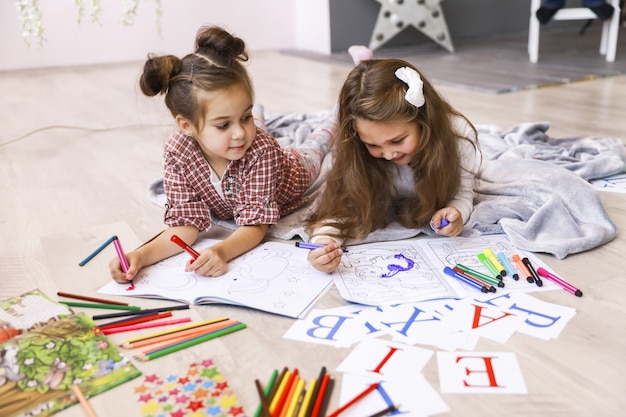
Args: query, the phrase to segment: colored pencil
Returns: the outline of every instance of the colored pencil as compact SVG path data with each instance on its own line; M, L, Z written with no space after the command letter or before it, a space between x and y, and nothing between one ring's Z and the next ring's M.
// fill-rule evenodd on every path
M264 392L260 382L257 378L255 382L260 401L259 410L260 408L259 414L255 413L255 417L261 416L264 417L271 417L269 410L269 405L266 397L267 393Z
M342 412L362 399L378 387L378 382L371 384L364 390L352 399L345 404L326 417L336 417Z
M88 416L89 417L97 417L97 416L87 399L78 385L74 384L73 386L72 384L72 390L76 398L82 406L85 412Z
M321 369L312 392L310 401L307 408L305 415L307 417L312 417L312 411L314 407L317 396L323 379L326 374L326 367L323 366Z
M137 311L132 311L116 313L108 314L96 315L92 316L93 320L107 319L123 317L138 315L142 315L150 313L156 313L166 311L171 311L188 309L191 307L187 304L183 305L180 305L150 309L141 310Z
M291 383L293 379L293 373L288 370L283 377L281 381L278 389L275 394L270 403L270 412L273 417L275 417L280 413L276 411L280 409L278 405L284 403L284 399L288 392Z
M382 417L397 410L397 406L395 405L391 405L386 408L367 417Z
M319 410L318 417L322 417L326 416L328 408L332 395L335 383L335 379L331 377L328 382L323 399L322 400L321 406Z
M290 397L288 404L287 413L286 411L285 417L294 417L298 405L301 400L301 396L305 386L305 380L302 378L298 378L297 383L295 386L295 389L293 393Z
M305 393L305 388L306 382L302 377L299 381L292 403L290 405L287 415L287 417L296 417L298 410L302 403L303 398Z
M269 405L270 404L276 396L276 392L277 393L281 383L285 377L285 376L289 370L288 367L284 367L273 383L269 394L267 397Z
M104 249L112 242L117 238L116 236L112 236L100 246L93 252L80 262L79 261L79 266L83 266L92 259Z
M320 385L319 389L315 398L315 402L311 412L310 417L320 417L320 412L324 398L325 397L330 377L330 374L326 373L323 377L322 382Z
M218 337L246 328L246 324L241 322L237 324L229 327L188 341L157 351L145 356L141 356L137 358L141 361L149 361L181 350Z
M288 412L291 407L293 401L296 394L296 390L302 378L294 370L294 377L289 387L288 393L285 397L285 401L284 402L277 411L279 417L287 417ZM294 406L295 409L295 403Z
M278 375L278 370L274 369L266 386L263 392L264 398L266 402L270 399L270 394L275 381ZM253 416L254 417L260 417L263 407L263 400L261 400ZM269 414L269 404L267 404L267 411ZM266 417L270 417L269 415Z
M191 321L191 317L185 317L181 318L176 318L167 320L142 323L131 325L111 328L102 330L102 333L106 335L123 332L163 326L182 323Z
M129 347L131 348L135 348L152 345L148 351L156 350L173 345L187 339L210 333L233 325L238 323L238 320L227 320L222 322L198 327L179 332L177 332L142 341L136 342Z
M97 326L101 329L118 327L156 320L163 318L171 317L173 313L169 311L165 312L153 314L147 314L142 316L125 319L99 325Z
M66 305L70 307L78 307L91 308L104 309L121 310L136 311L140 311L141 307L136 306L122 305L95 303L75 302L69 301L59 301L59 303Z
M229 319L226 317L220 317L218 318L194 323L189 325L181 326L175 328L157 332L133 338L127 340L122 344L126 347L135 342L143 341L149 339L178 332L183 331L194 328L227 320Z
M99 298L81 295L64 292L59 291L57 294L58 296L80 300L106 304L123 305L129 305L127 303Z
M297 417L305 417L311 400L314 389L317 384L317 379L312 379L307 386L300 408L298 411Z

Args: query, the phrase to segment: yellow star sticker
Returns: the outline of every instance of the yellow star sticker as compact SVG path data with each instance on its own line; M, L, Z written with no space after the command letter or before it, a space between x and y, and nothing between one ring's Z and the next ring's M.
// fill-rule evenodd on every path
M141 409L142 415L150 414L154 414L155 413L159 410L160 406L157 402L153 401L150 401L144 405L141 406Z
M375 26L370 40L369 49L376 50L410 25L414 27L450 52L455 52L440 4L440 0L377 0L381 5Z

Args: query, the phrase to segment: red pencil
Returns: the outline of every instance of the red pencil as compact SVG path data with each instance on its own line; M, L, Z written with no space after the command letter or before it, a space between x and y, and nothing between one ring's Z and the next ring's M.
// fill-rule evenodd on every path
M288 396L299 372L296 367L289 377L283 390L280 397L278 399L275 407L272 414L272 417L276 417L280 416L282 410L285 405Z
M363 398L372 391L378 387L378 382L377 382L370 385L363 391L356 396L351 400L345 404L326 417L335 417L357 402Z
M111 328L102 330L102 333L106 335L114 333L136 330L161 326L182 323L191 321L191 317L186 317L182 318L178 318L156 322L148 323L143 323L132 325Z
M310 417L319 417L319 413L323 403L325 396L330 377L330 374L326 373L323 378L318 392L316 398L314 398L315 401Z
M106 324L100 325L98 326L101 330L108 329L141 323L160 319L172 316L172 311L167 311L169 312L164 312L153 314L148 315L140 317L117 321Z

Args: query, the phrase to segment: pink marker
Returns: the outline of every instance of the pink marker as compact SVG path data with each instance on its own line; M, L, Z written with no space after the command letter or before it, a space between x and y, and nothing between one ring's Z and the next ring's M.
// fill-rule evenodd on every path
M571 293L579 297L583 295L582 291L573 286L560 278L541 267L540 267L535 271L543 277L552 281L566 290Z
M117 236L114 236L113 242L119 259L120 261L121 267L123 272L126 273L128 272L129 266L128 262L126 258L120 242Z

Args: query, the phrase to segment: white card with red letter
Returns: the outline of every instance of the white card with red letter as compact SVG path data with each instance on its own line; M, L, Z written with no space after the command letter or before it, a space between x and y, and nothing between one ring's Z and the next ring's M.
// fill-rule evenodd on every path
M527 389L514 352L437 352L437 356L441 393L493 394L527 394Z

